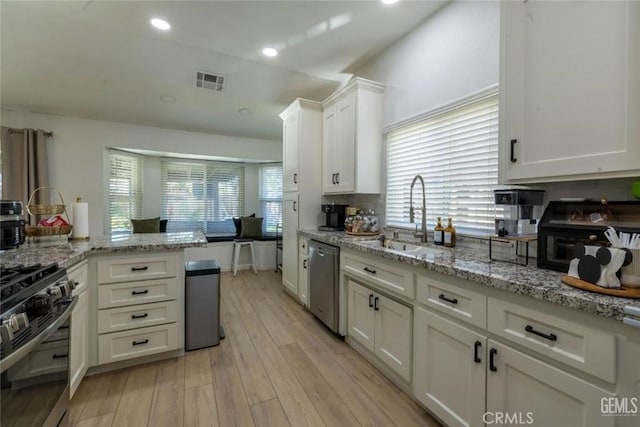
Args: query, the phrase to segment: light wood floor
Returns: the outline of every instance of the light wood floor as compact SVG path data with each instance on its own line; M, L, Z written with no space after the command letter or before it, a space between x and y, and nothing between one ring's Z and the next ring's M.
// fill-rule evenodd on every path
M361 425L400 426L440 426L427 413L343 342L333 336L306 310L282 291L281 275L270 271L261 271L258 275L242 270L235 279L230 273L223 273L221 281L222 293L221 308L222 320L227 336L219 346L187 353L184 357L84 378L71 403L70 422L76 427L131 426L305 426L357 426Z

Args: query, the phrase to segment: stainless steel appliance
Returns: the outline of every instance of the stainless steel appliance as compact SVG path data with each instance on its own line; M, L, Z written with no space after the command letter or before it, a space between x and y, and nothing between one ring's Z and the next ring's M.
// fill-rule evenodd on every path
M538 228L537 249L537 267L564 272L568 271L570 261L575 258L574 249L576 244L609 246L608 240L604 234L608 226L613 226L618 232L633 233L640 233L640 202L636 201L606 202L575 199L571 201L550 201L542 217Z
M4 200L0 200L0 250L15 248L23 244L25 239L24 230L25 222L23 212L23 206L21 201Z
M328 327L334 332L338 333L339 309L339 294L338 290L339 282L339 261L340 251L338 247L312 240L309 245L309 303L310 311Z
M536 234L538 222L542 215L544 194L544 190L526 189L502 189L500 190L494 190L494 199L496 207L495 232L498 236L512 236Z
M68 280L66 271L53 264L48 266L34 265L28 267L20 266L3 266L0 272L0 410L0 425L58 426L67 425L69 398L69 334L70 316L77 299L72 296L73 283Z
M217 345L224 336L224 331L220 323L220 265L214 260L206 261L190 261L186 263L185 270L185 350L189 351Z
M317 227L320 231L340 231L344 230L344 224L346 217L346 210L349 205L343 205L330 203L328 204L322 204L321 207L322 212L326 214L326 221L324 226Z

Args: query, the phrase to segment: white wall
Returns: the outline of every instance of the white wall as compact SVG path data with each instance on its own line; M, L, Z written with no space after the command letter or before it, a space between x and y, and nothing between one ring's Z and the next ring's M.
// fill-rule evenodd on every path
M365 65L355 71L356 75L386 84L384 102L384 124L388 125L434 109L498 83L499 71L499 45L500 3L496 1L452 2L442 8L403 38L389 47Z
M104 235L105 207L104 176L104 157L107 147L123 147L164 152L214 156L252 160L282 161L282 141L273 141L217 135L94 120L31 113L2 109L1 126L21 128L41 128L54 133L54 137L50 139L49 152L50 184L62 192L67 205L80 196L89 203L90 217L90 235ZM159 204L159 183L152 178L145 181L145 197L150 196L145 202L145 208L151 215ZM159 164L148 161L144 167L150 167L146 174L147 179L159 170ZM152 189L157 186L157 192Z

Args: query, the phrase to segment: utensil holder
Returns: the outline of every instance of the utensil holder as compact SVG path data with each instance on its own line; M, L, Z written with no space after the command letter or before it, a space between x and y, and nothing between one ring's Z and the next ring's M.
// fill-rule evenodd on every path
M640 249L629 249L633 256L631 264L622 268L621 282L625 287L629 287L640 288Z

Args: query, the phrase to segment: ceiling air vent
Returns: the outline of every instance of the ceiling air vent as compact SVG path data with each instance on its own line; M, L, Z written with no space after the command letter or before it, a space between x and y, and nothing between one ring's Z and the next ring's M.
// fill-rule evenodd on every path
M226 80L225 76L202 71L196 71L196 87L210 90L221 93L224 89L225 81Z

